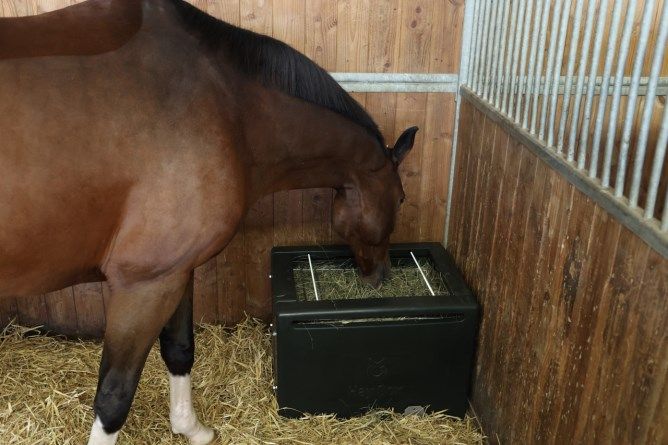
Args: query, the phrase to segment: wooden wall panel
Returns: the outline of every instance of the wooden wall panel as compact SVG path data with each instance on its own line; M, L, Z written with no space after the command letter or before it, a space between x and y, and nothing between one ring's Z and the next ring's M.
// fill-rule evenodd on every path
M291 44L330 71L369 72L457 72L464 6L463 1L412 0L192 0L193 4L213 15L234 24L279 38ZM243 318L244 313L267 318L270 310L269 281L269 251L274 244L327 244L341 241L331 228L332 190L315 189L280 193L266 197L252 207L239 232L225 250L195 270L194 302L196 319L209 322L233 323ZM402 211L393 241L441 241L443 234L455 96L451 94L408 94L360 93L353 96L375 117L390 146L407 126L420 125L416 146L400 170L408 199ZM105 291L94 285L17 301L10 298L0 304L0 321L16 316L18 321L33 324L44 323L72 333L98 335L102 328ZM0 15L9 16L36 14L73 4L78 0L0 0Z
M471 104L463 102L460 126L461 137L457 163L450 243L448 247L480 301L483 310L472 400L487 435L504 443L665 443L668 420L666 405L666 372L668 368L668 345L665 327L668 323L668 259L663 258L515 140Z

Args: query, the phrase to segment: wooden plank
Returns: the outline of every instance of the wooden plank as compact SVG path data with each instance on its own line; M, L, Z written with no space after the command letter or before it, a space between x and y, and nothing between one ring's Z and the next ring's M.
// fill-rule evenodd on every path
M468 258L468 253L469 245L468 241L471 235L469 228L472 220L472 205L475 189L475 185L478 179L477 174L477 167L479 156L479 152L487 118L476 110L472 115L472 121L476 123L471 127L470 145L464 149L466 153L466 165L461 164L464 169L464 192L462 197L463 203L461 227L460 244L457 254L459 261L458 265L464 274L466 274L466 262Z
M493 259L495 253L498 249L496 234L499 229L500 221L499 215L503 194L508 192L508 184L503 185L502 178L511 178L507 170L508 138L506 133L502 131L496 126L485 126L481 128L474 126L474 132L480 133L489 131L493 133L493 142L489 151L489 156L493 157L492 166L489 173L492 185L487 192L488 197L485 201L491 201L485 213L482 224L486 227L484 233L488 235L485 242L481 244L481 248L474 254L478 257L477 264L483 267L496 268L501 267ZM488 290L486 278L492 274L482 275L474 272L469 282L474 288L479 301L485 314L489 311L496 311L497 298ZM484 329L482 325L479 334L479 356L488 356L493 352L489 349L492 321L492 317L483 317ZM477 382L482 381L487 364L484 360L478 359L475 372L476 384L474 399L479 400L489 400L489 395L476 389L481 386ZM484 411L488 411L487 405L478 404Z
M15 304L17 320L16 321L23 326L28 327L37 327L47 324L48 320L48 314L47 307L44 295L34 295L25 297L17 298Z
M645 299L640 293L649 251L649 247L626 228L622 228L620 235L619 242L614 268L609 280L613 293L607 324L607 334L604 338L604 346L608 352L608 357L614 357L614 360L605 360L602 374L607 381L606 387L613 389L607 402L605 410L600 413L593 425L593 431L598 440L609 441L620 443L624 440L623 436L624 432L623 424L627 419L615 418L621 404L628 403L628 394L626 400L622 398L628 385L634 385L629 380L629 371L634 365L631 359L634 352L633 347L638 334L640 303Z
M547 214L547 232L544 261L540 272L543 285L540 291L544 297L541 306L541 311L545 314L536 326L537 331L540 335L539 344L540 357L538 375L536 381L536 388L541 388L533 393L533 406L531 418L532 428L528 433L531 440L543 441L548 439L543 435L547 432L543 429L545 419L554 402L554 395L555 376L558 371L558 364L555 360L554 352L556 329L558 322L554 302L557 297L561 282L558 278L559 263L565 259L564 240L564 233L567 227L574 188L561 178L555 175L551 189L552 193Z
M45 297L48 315L48 328L62 334L69 335L77 335L78 324L77 319L76 306L74 300L74 296L72 287L63 289L46 294Z
M308 0L305 5L305 28L304 53L325 70L332 71L336 69L337 51L337 43L338 15L337 2L333 2L328 0Z
M400 35L402 0L369 0L369 9L371 12L368 18L369 22L368 63L367 68L369 72L397 72L400 55L399 37Z
M261 316L260 311L251 310L250 307L254 307L256 301L261 302L266 301L266 295L260 292L252 293L248 290L246 284L255 281L259 283L266 279L263 263L257 264L250 261L255 250L266 249L267 241L263 242L251 232L244 221L244 228L237 233L224 250L216 259L218 298L218 313L216 321L230 326L242 320L247 309L250 314ZM250 248L246 245L246 241L258 240L258 245ZM271 205L264 204L260 207L271 212ZM248 273L252 275L253 279L248 279ZM269 238L271 235L271 226L269 226ZM258 223L262 221L258 217ZM271 195L267 198L271 200Z
M420 202L420 180L424 132L418 132L415 141L414 147L399 166L399 172L406 197L397 216L394 232L391 237L392 242L401 242L416 241L416 237L419 233L418 219ZM398 93L397 97L396 114L396 122L395 126L398 134L405 129L415 125L424 128L424 120L426 113L426 96L417 94Z
M193 297L193 318L196 323L212 323L218 319L218 278L216 269L217 259L214 257L194 270Z
M338 12L336 2L322 0L306 1L305 10L305 37L304 48L305 54L325 69L330 71L336 69L337 47L337 16ZM303 191L302 223L304 234L304 241L310 244L329 244L331 239L331 225L333 193L332 189L308 189Z
M17 321L17 312L16 301L14 297L5 297L0 299L0 331L6 327L9 323L13 321Z
M499 222L498 215L503 196L502 180L506 174L509 141L506 133L497 126L494 129L494 136L489 149L489 155L491 159L491 166L489 172L489 181L484 211L481 222L482 229L480 247L477 253L478 258L475 276L479 278L479 291L484 294L483 298L488 299L486 283L483 277L488 277L492 271L497 269L499 265L492 262L494 241Z
M237 272L230 270L231 278L235 278L233 285L230 289L236 289L240 292L245 292L246 297L245 310L249 315L265 319L271 314L271 301L269 276L270 262L270 251L273 244L285 243L291 240L288 236L281 238L276 238L276 232L281 228L275 224L276 210L276 195L264 197L250 209L244 224L244 235L243 242L245 269L246 276L235 276ZM241 314L242 305L232 310L230 322L234 322ZM234 268L236 255L233 250L224 254ZM301 221L295 224L301 227Z
M336 70L340 72L364 72L368 62L368 57L369 39L368 30L370 9L369 8L369 0L338 0L337 5L337 47Z
M557 436L559 422L564 420L567 425L575 420L573 415L576 392L572 386L570 376L574 362L578 361L581 344L573 345L574 324L578 322L580 312L582 308L578 305L578 312L574 312L579 287L586 285L587 276L582 274L583 263L587 257L586 249L589 242L595 207L588 197L570 185L572 200L562 220L566 226L562 228L561 247L558 261L555 266L551 306L553 315L551 330L553 340L550 344L552 348L549 354L553 358L549 366L555 370L547 385L549 403L541 416L539 429L543 432L543 437L559 440L566 440L571 436L567 433L564 437Z
M428 19L433 12L432 3L416 0L406 0L402 5L401 13L399 63L399 72L425 72L429 71L429 55L432 32L431 25ZM398 216L395 226L395 231L392 236L392 241L397 242L414 241L420 237L419 226L420 193L424 139L424 132L418 132L413 150L409 153L400 166L399 171L406 197ZM399 93L397 97L396 122L395 128L398 133L411 126L425 127L425 122L427 103L427 95L412 93Z
M77 3L84 0L77 0L73 1L67 0L32 0L28 1L8 0L0 0L0 13L4 16L23 16L40 14L62 8L74 3Z
M466 201L465 199L467 178L467 169L472 142L474 123L474 109L469 103L465 102L462 105L462 113L460 119L460 147L457 153L455 175L455 180L453 184L453 201L450 219L451 228L450 231L451 234L448 247L459 266L461 257L462 245L462 238L465 232L464 226L465 222L464 218Z
M273 214L274 226L274 244L279 245L290 245L299 244L304 237L303 214L303 192L298 190L276 192L274 196L274 210ZM303 52L305 47L305 0L274 0L272 14L273 36L298 50Z
M487 277L480 277L472 276L469 280L469 284L473 286L484 314L488 314L481 321L479 337L479 350L475 373L476 385L474 389L474 399L476 403L476 408L485 413L490 425L493 424L492 396L488 391L490 385L486 383L492 370L491 364L494 351L492 347L494 327L498 322L499 286L494 286L491 279L496 274L491 274ZM492 244L490 248L490 264L502 265L508 261L502 256L504 252L503 248L507 243L508 222L512 206L513 191L516 186L519 160L507 137L501 139L499 149L504 152L505 164L505 169L499 192L502 197L495 211L496 215L493 228ZM473 129L474 136L471 141L473 146L478 146L478 152L484 151L481 147L483 132L494 131L495 125L484 118L485 123L477 126ZM472 175L477 175L476 172L467 171L470 183L469 187L472 193L475 189L477 181ZM473 218L467 218L465 230L472 232ZM473 235L464 234L462 245L467 246L466 239L470 239ZM466 250L461 253L465 256L473 256L476 252L470 252L466 246ZM473 197L467 193L467 205L472 206ZM470 259L466 264L473 263Z
M491 165L494 160L494 148L495 136L498 126L489 120L485 120L482 136L482 141L480 146L478 162L478 166L476 174L476 186L472 206L473 218L472 223L475 228L472 232L470 243L469 251L474 253L467 263L467 272L472 279L472 283L479 289L482 285L476 278L480 276L477 272L478 263L481 258L480 252L482 248L483 233L488 231L482 223L486 205L490 198L491 190L488 188L491 175L490 174Z
M645 267L635 272L637 278L642 274L642 285L629 305L629 311L637 312L633 325L629 327L633 334L624 340L628 346L626 357L619 366L626 371L623 375L623 385L619 394L615 423L620 431L619 441L627 443L652 443L647 436L649 428L648 419L656 407L667 375L665 367L661 373L662 363L667 361L666 325L668 327L668 302L665 297L668 293L668 262L656 252L650 250ZM664 412L662 425L668 425L668 413ZM636 249L642 249L638 240ZM655 340L664 338L662 342Z
M441 241L444 234L447 191L449 180L455 107L454 95L427 93L427 99L424 135L425 133L421 170L421 179L419 196L418 235L420 240ZM457 72L461 37L461 31L458 25L462 23L465 6L463 2L435 2L426 10L419 6L428 17L431 25L431 35L429 49L429 72ZM450 41L452 51L444 51L443 45L444 41Z
M537 158L522 146L522 153L519 167L517 188L514 199L515 203L511 215L509 240L506 254L506 258L512 258L516 267L501 267L501 271L496 273L502 273L499 307L493 309L499 311L499 319L501 323L496 326L495 335L500 341L494 346L498 354L496 366L497 374L491 378L496 380L501 387L518 386L521 382L518 377L525 355L513 346L522 342L526 333L526 295L520 287L522 276L529 274L531 265L526 262L528 254L524 252L529 211L534 184ZM505 413L515 410L514 399L514 392L508 392L500 396L496 404Z
M420 240L431 241L442 241L444 233L447 199L447 189L449 181L455 106L454 97L449 94L428 93L427 97L423 144L422 169L419 196L418 235Z
M76 309L77 323L77 331L80 336L97 338L103 336L105 325L105 311L102 286L98 281L93 283L86 283L77 285L72 288L73 296Z
M105 313L106 315L106 310L109 306L110 305L111 293L111 289L108 282L105 281L101 283L102 289L104 308L105 306Z
M533 336L525 334L532 332L531 327L535 319L541 316L538 308L541 297L535 294L535 290L538 284L535 268L540 256L540 247L543 236L543 217L547 206L549 189L548 172L547 166L541 162L536 162L529 194L527 198L529 200L523 237L522 257L525 265L521 270L517 292L516 306L525 307L520 310L516 322L524 335L516 338L517 344L522 345L518 349L524 358L518 363L514 361L517 366L515 370L517 382L521 382L519 391L515 391L510 396L515 412L519 415L528 416L531 406L528 402L533 388L529 383L535 380L537 376L537 356L532 347ZM509 440L519 440L523 435L520 430L526 426L518 421L509 427ZM526 301L524 306L521 301Z
M228 0L222 1L206 0L206 8L201 8L211 15L234 25L239 26L241 22L240 13L240 3L248 1L249 0ZM255 3L260 7L265 4L270 2L270 0L255 0Z
M509 294L512 286L510 282L517 270L515 267L508 267L508 259L512 258L515 264L519 263L518 231L522 221L522 206L527 202L524 198L526 194L523 175L530 169L530 157L523 148L510 139L507 153L508 159L505 174L508 180L503 186L506 204L501 206L499 210L499 223L494 236L499 238L499 243L495 251L504 255L491 262L499 269L496 273L497 277L490 282L491 286L488 301L486 305L487 311L494 313L487 327L489 333L487 343L488 354L489 360L482 372L488 382L503 381L507 360L511 357L508 345L507 333L510 329L510 321L513 313L512 309L515 297ZM492 394L495 411L492 415L497 418L503 418L506 394Z
M266 317L270 306L268 278L270 249L274 241L274 196L265 196L252 205L243 223L243 227L218 259L220 320L227 324L232 324L241 320L246 312L251 316ZM285 7L284 4L275 3L271 0L259 1L242 0L240 6L241 26L259 33L270 35L274 34L273 8Z
M664 444L668 439L668 431L665 426L668 424L668 379L659 377L657 384L656 391L652 393L650 402L646 413L642 417L643 421L640 426L641 436L646 438L643 443L660 444ZM666 376L668 373L668 342L664 341L659 351L658 351L660 359L657 365L657 376ZM664 295L667 290L664 286Z
M585 440L584 436L591 428L593 404L600 403L596 383L600 378L599 368L605 352L600 346L604 337L605 319L608 314L610 298L606 295L612 291L608 285L608 280L613 271L620 231L620 226L600 207L596 206L588 250L592 255L585 267L590 270L585 272L589 277L585 285L581 287L582 308L575 328L581 332L579 346L582 347L577 366L572 375L572 379L581 385L578 393L573 395L577 397L578 411L575 424L569 432L575 442L581 443ZM564 425L561 429L565 434Z

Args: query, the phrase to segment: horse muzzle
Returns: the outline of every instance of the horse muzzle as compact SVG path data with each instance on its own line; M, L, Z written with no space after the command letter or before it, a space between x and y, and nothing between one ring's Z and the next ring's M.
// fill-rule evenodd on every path
M360 274L362 281L375 288L375 289L379 289L385 279L389 278L391 272L389 260L379 263L370 274L365 274L360 270Z

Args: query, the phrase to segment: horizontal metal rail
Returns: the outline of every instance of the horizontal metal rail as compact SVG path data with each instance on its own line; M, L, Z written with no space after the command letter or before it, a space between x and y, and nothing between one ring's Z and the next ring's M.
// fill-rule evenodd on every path
M432 92L457 93L459 75L454 73L444 74L388 73L353 73L333 72L332 76L347 92ZM523 81L528 83L521 92L527 94L541 93L545 86L545 77L536 78L523 76ZM659 77L656 82L656 90L653 94L657 96L668 96L668 77ZM647 94L650 83L650 77L640 77L638 85L638 95L643 96ZM557 93L563 95L567 87L568 76L559 76ZM602 86L605 80L602 76L596 76L594 82L595 87L594 94L599 96L602 92ZM626 76L622 78L622 95L627 95L631 87L631 76ZM611 77L607 83L608 95L613 93L615 78ZM581 94L586 94L589 78L585 76L584 83L579 90ZM569 85L568 90L571 95L576 95L578 87ZM500 87L506 88L501 80Z
M453 93L457 93L459 75L455 73L443 74L408 73L347 73L335 72L330 74L347 92L402 92L406 93L415 92L430 92Z

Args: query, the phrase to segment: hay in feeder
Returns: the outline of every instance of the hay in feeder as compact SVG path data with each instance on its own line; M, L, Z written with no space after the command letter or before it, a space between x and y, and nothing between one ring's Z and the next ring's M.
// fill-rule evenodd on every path
M359 276L355 263L352 259L313 262L313 270L320 300L330 300L376 298L409 297L430 296L431 293L420 271L416 266L412 258L397 258L392 261L391 274L382 284L380 288L376 289L363 282ZM308 261L298 261L293 269L295 283L297 295L300 300L311 301L316 299L310 267ZM448 295L448 289L442 276L427 258L418 258L418 262L435 295Z
M284 419L276 413L277 404L272 391L270 338L265 324L248 319L232 330L206 324L198 330L197 343L198 355L193 373L196 410L204 422L216 429L218 444L481 444L483 439L471 417L460 421L441 414L402 417L389 412L374 412L362 417L338 420L330 416L306 416L302 419ZM95 342L71 341L41 336L25 337L26 329L13 326L0 335L0 444L61 445L86 443L89 428L93 420L91 405L94 397L101 346ZM128 421L120 436L119 444L186 444L185 439L171 434L168 418L167 373L155 347L147 362Z

